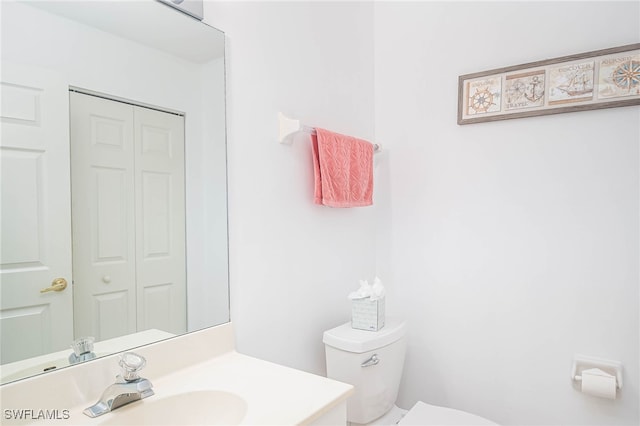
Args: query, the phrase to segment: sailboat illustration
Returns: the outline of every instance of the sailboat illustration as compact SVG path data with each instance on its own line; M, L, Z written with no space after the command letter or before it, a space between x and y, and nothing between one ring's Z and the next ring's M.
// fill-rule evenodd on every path
M567 84L557 86L557 90L558 89L564 92L568 95L573 97L592 93L593 89L593 83L591 79L588 75L584 73L575 73Z

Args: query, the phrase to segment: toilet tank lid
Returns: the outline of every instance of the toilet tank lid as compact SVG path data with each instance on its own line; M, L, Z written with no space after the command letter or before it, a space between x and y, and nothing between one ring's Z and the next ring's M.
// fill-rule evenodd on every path
M358 353L362 353L381 348L390 344L400 339L406 335L406 325L405 321L397 318L391 318L387 317L384 327L378 331L372 331L353 329L350 322L326 331L323 333L323 341L326 345L349 352Z

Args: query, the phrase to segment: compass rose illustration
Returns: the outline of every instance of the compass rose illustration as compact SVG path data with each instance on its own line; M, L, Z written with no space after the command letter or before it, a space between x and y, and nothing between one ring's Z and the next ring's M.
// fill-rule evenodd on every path
M624 90L630 91L640 86L640 61L630 60L619 65L612 73L612 80L616 86Z

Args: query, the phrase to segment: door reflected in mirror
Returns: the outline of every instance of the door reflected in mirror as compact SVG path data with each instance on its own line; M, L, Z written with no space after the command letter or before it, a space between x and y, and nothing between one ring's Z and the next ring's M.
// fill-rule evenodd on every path
M74 336L94 336L98 341L150 329L157 329L176 334L186 333L187 311L186 303L184 171L184 115L134 105L72 90L70 94L70 120L73 278L74 282Z
M74 338L95 337L94 355L101 356L229 321L226 167L224 33L153 0L132 2L2 2L2 139L0 147L2 174L2 250L0 254L0 357L3 383L65 366ZM65 288L58 284L60 278L69 283Z

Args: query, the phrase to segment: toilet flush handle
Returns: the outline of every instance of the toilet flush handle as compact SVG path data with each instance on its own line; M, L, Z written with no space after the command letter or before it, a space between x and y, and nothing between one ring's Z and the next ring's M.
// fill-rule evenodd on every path
M368 367L373 366L378 364L380 360L379 359L377 355L378 354L373 354L370 358L361 364L361 367Z

